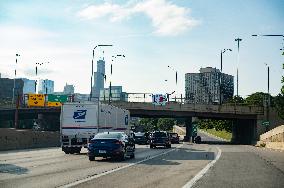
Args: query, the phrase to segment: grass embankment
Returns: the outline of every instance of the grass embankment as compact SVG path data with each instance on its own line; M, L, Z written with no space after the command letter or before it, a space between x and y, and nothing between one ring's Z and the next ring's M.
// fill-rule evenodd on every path
M232 137L232 133L230 133L224 130L220 131L216 131L215 129L206 129L208 130L204 129L201 129L202 131L207 132L218 137L225 139L230 141Z

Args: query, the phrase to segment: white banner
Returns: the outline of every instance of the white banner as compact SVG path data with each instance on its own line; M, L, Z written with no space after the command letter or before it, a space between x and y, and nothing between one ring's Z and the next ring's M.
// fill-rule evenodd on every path
M159 94L153 94L152 97L152 104L157 105L164 105L168 102L168 98L167 95Z

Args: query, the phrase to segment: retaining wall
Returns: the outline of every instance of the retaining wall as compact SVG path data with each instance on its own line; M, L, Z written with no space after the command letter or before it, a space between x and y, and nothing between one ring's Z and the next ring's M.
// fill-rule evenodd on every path
M257 145L261 146L264 145L265 145L265 147L273 149L277 149L284 150L284 125L281 125L261 135L260 136L260 140Z
M33 148L48 147L60 146L60 132L43 131L23 130L11 128L0 128L0 150L4 150L21 149Z

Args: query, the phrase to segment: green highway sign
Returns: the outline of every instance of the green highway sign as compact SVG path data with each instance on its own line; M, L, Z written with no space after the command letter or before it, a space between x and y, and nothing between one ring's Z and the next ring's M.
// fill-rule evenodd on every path
M264 126L269 126L270 124L270 122L268 121L263 121L262 124Z
M64 103L62 102L67 102L68 97L66 96L68 95L57 95L49 94L48 97L48 101L51 102L59 102Z

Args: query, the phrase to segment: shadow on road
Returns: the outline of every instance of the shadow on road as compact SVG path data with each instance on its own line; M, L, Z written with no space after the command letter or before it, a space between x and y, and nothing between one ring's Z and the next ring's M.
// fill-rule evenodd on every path
M27 174L29 170L26 168L25 168L11 164L0 164L0 174L3 173L14 174L18 175Z

